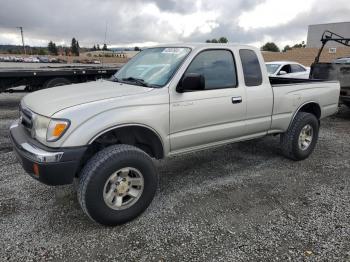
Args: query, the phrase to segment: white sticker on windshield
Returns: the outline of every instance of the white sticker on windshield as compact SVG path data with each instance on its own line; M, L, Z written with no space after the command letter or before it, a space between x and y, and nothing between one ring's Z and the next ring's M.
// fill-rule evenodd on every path
M162 52L162 53L173 54L178 54L182 52L183 50L183 48L165 48Z

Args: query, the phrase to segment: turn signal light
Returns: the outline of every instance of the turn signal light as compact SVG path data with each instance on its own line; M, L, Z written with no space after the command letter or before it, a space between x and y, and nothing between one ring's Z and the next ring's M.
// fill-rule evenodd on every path
M69 127L70 123L69 120L63 119L51 119L51 120L48 127L47 134L47 141L50 142L57 141L60 137L64 136L63 135Z
M33 166L33 171L35 175L35 176L39 177L39 167L37 163L34 163Z
M55 137L60 137L61 135L65 130L67 126L67 123L57 123L55 126L53 131L52 134Z

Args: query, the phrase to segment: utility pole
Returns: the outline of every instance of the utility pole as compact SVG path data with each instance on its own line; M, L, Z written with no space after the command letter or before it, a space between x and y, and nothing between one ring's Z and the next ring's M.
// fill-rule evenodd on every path
M26 50L24 40L23 31L23 27L15 27L19 29L20 29L21 34L22 42L24 53L26 56Z

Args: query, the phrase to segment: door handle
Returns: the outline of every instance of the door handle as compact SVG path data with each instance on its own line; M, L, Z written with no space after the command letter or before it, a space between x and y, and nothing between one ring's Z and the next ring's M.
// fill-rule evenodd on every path
M242 102L242 97L240 96L236 97L232 97L232 100L231 100L233 104L237 104Z

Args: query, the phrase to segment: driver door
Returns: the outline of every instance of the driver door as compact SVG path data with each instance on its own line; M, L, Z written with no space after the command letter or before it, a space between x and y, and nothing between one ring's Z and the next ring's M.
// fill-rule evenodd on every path
M174 90L170 91L170 138L171 152L189 151L215 144L219 144L232 139L242 136L244 132L246 109L245 89L238 85L235 60L232 51L227 49L210 49L199 52L193 59L184 74L191 73L195 73L203 75L205 79L205 89L201 90L179 93Z

